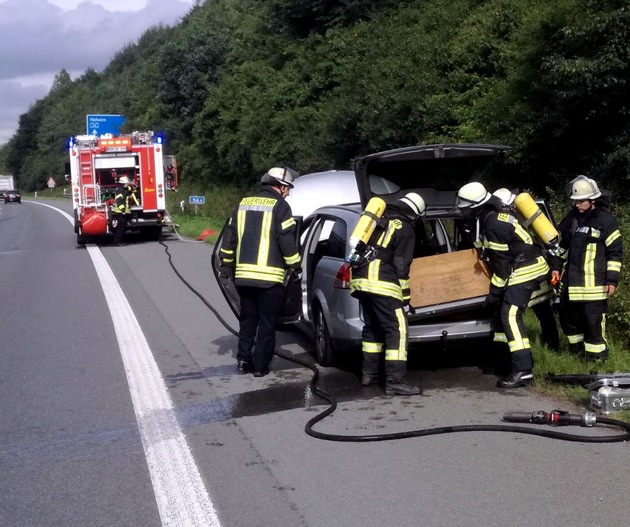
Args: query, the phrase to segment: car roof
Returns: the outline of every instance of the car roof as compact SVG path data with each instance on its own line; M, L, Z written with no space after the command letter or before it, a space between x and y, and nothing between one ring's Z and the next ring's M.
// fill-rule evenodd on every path
M333 170L302 175L293 180L294 186L286 200L291 207L293 216L306 217L319 207L331 205L354 203L359 203L359 196L355 173L350 170Z

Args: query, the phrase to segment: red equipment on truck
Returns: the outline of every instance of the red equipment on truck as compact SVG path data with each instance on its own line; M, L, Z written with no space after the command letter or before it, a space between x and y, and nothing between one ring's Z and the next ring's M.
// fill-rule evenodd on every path
M137 196L140 205L131 207L131 219L128 223L128 230L138 231L147 238L159 239L164 221L166 205L162 139L151 131L117 135L106 134L99 137L95 135L79 135L69 141L70 170L74 216L75 233L79 244L84 244L101 236L111 235L113 231L111 223L114 194L120 177L127 176L130 182L138 189Z

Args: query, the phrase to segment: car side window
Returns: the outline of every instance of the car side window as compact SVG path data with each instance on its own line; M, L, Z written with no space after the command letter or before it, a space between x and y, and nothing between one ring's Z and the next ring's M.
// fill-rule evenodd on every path
M316 259L318 260L325 256L330 257L343 259L346 255L346 245L347 227L345 222L339 219L328 218L323 220L318 240L315 251Z

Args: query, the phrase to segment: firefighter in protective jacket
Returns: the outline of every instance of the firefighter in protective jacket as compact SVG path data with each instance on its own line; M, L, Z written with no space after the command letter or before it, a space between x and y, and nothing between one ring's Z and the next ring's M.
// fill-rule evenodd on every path
M373 252L353 268L350 284L352 295L360 301L365 324L362 333L362 384L366 386L377 383L381 356L385 351L385 393L389 395L416 395L421 393L421 389L406 382L407 338L407 320L404 308L410 302L409 271L413 258L415 243L415 232L414 225L424 212L426 203L418 193L409 193L386 208L385 216L381 219L382 227L375 230L368 245Z
M118 185L115 191L113 210L112 224L114 231L113 245L117 246L121 245L126 228L131 216L131 206L138 206L137 189L132 185L128 176L123 175L118 178Z
M552 303L555 297L556 293L549 280L545 280L540 284L540 288L533 292L528 305L532 310L539 321L541 329L541 343L553 350L559 350L560 342L557 323ZM504 210L512 214L522 223L522 217L514 207L515 194L507 188L501 188L492 193L502 201ZM550 267L559 269L562 265L558 261L557 257L553 256L550 252L534 239L534 243L540 247L542 253L546 258Z
M234 280L240 299L241 306L239 320L240 325L237 355L237 372L242 373L251 373L260 378L268 373L275 349L275 327L283 306L285 276L288 268L301 272L301 262L296 243L296 224L289 204L284 199L292 188L293 172L289 168L274 167L261 177L262 188L256 195L243 198L234 211L226 229L220 251L221 263L219 273L225 279Z
M541 283L547 279L549 267L539 248L534 245L531 237L512 214L506 211L501 211L502 203L497 197L490 194L481 183L474 182L464 185L458 192L457 205L465 216L469 215L478 218L484 254L492 273L489 293L485 305L497 308L498 318L494 334L494 342L508 348L510 353L511 373L497 382L499 388L515 388L531 384L533 377L533 358L523 319L523 314L531 298L533 292L539 289Z
M569 342L569 351L579 354L584 353L586 360L605 360L609 354L605 337L605 321L607 309L607 299L613 295L619 282L623 252L621 235L615 218L607 209L607 205L595 181L584 176L579 176L569 183L570 199L576 203L559 225L561 247L565 249L566 262L562 277L562 294L560 316L560 322Z

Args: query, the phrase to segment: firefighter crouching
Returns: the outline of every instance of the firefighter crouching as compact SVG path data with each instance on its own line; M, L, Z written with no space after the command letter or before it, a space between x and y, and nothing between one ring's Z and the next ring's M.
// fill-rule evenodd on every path
M262 188L256 195L243 198L234 211L226 228L220 253L219 278L233 280L240 298L239 335L237 354L237 372L242 374L253 373L256 378L268 375L275 348L277 321L283 305L285 275L288 268L294 269L297 273L301 272L301 262L296 243L296 225L290 206L285 200L293 186L293 173L289 168L274 167L261 177Z
M541 283L547 279L549 267L539 248L534 245L531 237L512 214L506 211L501 211L502 204L498 197L490 195L481 183L474 182L464 185L458 192L457 205L465 216L471 219L478 218L482 246L492 274L486 305L496 307L498 317L495 323L494 344L509 352L511 373L497 382L498 388L515 388L530 385L533 379L533 358L523 319L523 313L529 302L533 292L539 289Z
M607 310L607 299L614 294L619 281L623 251L621 235L615 218L607 209L608 204L595 181L585 176L579 176L569 183L569 196L575 205L560 223L560 246L565 249L566 264L563 272L561 286L562 290L560 314L560 323L568 339L570 352L584 356L588 360L605 360L608 356L608 350L605 338L605 322Z
M131 216L131 205L139 205L136 193L137 191L136 187L130 184L130 179L126 176L121 176L118 180L118 185L115 191L113 209L112 226L114 230L113 246L118 246L122 245L122 240Z
M365 322L362 334L362 385L367 386L378 382L381 354L385 351L385 394L390 395L416 395L421 393L421 389L406 382L407 364L408 325L404 307L410 303L409 271L413 258L415 243L415 223L425 211L425 203L421 196L415 193L409 193L388 207L380 222L382 226L376 229L367 244L370 251L367 257L360 260L353 266L350 284L351 294L359 300Z
M559 350L560 342L558 328L553 307L553 303L556 293L549 280L545 280L540 285L539 289L533 292L528 305L532 310L539 321L541 330L541 343L552 350ZM512 214L521 222L522 217L518 212L514 204L516 196L513 192L506 188L499 188L492 194L502 201L504 210ZM534 239L534 243L540 247L543 255L547 260L550 267L561 268L561 262L545 248Z

